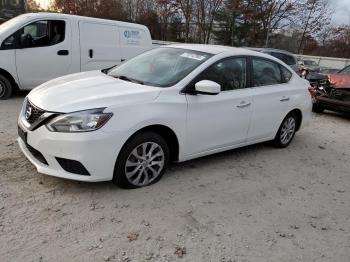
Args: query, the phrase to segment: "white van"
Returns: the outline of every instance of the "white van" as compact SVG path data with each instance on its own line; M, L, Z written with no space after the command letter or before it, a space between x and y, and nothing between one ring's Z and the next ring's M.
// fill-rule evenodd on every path
M29 90L49 80L68 74L85 71L107 68L118 64L143 52L152 48L151 34L146 26L136 24L63 14L47 13L31 13L19 16L0 25L0 99L9 98L15 89Z

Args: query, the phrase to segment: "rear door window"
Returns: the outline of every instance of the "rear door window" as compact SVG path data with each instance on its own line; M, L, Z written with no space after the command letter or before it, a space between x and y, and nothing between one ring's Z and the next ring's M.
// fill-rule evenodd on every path
M269 60L257 58L253 58L252 60L253 64L253 86L255 87L272 85L284 83L284 82L282 78L281 70L279 64Z

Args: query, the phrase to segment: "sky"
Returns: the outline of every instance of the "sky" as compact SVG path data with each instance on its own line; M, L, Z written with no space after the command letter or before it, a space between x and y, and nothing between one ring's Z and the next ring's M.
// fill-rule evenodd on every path
M350 25L350 0L326 0L330 2L330 5L332 9L334 9L335 12L333 16L333 22L337 25L346 24ZM39 3L40 3L43 8L45 8L50 4L51 0L35 0Z
M341 24L346 24L350 25L350 0L329 0L331 6L335 11L335 12L333 16L333 22L338 25Z

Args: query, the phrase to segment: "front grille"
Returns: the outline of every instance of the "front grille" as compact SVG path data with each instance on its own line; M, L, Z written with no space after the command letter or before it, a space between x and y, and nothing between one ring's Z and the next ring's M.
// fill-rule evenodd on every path
M45 111L37 107L28 100L26 106L25 113L24 111L25 117L25 118L28 122L28 123L32 124L36 122L45 112Z
M56 157L56 159L62 168L66 171L70 173L87 176L90 176L90 174L87 170L79 161L67 159L61 158Z
M46 160L42 154L37 150L32 147L28 144L26 144L27 148L32 155L40 162L46 165L48 165L48 164Z

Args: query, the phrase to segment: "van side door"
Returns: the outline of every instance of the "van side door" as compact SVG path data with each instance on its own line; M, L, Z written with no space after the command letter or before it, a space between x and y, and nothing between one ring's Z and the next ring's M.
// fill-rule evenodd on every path
M16 65L18 78L22 89L31 89L49 80L65 75L69 73L72 61L71 50L71 27L68 20L37 20L26 25L17 32L18 40L18 46L16 50Z
M130 26L119 26L120 38L120 46L122 54L122 60L127 60L132 58L142 53L151 49L152 49L152 39L151 39L149 31L138 28L134 28Z
M81 21L79 22L80 40L81 68L81 71L101 70L102 69L108 68L121 63L120 47L119 42L119 31L117 26L113 24L107 24L91 22Z

